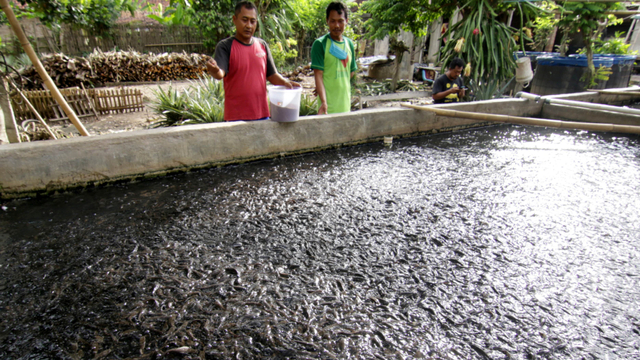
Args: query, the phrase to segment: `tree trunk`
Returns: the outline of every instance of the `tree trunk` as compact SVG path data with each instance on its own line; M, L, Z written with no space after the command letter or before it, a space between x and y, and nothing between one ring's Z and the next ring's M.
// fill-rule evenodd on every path
M405 52L406 52L410 49L405 45L404 41L400 40L395 42L392 47L396 56L395 60L396 62L396 66L395 73L392 80L391 87L391 92L395 92L397 87L397 83L399 79L402 66L402 60Z
M426 62L431 63L435 63L438 61L441 42L442 22L442 17L438 18L438 19L431 23L429 28L430 30L429 41L428 56Z
M558 28L556 25L552 31L549 36L549 38L547 42L545 47L544 47L543 51L548 52L553 52L553 48L555 43L555 41L557 34Z
M396 63L396 67L393 79L392 78L391 88L391 92L395 92L397 87L397 83L399 79L401 69L401 65L404 53L405 52L398 52L400 53L396 53L396 57L395 59Z
M585 81L586 85L585 89L592 88L592 81L594 81L595 76L596 72L593 60L593 43L591 40L592 33L590 32L584 34L584 42L586 51L588 68Z
M304 40L306 36L306 32L303 28L296 33L296 39L298 46L297 44L299 51L297 60L301 64L305 57L305 47Z
M0 82L0 107L3 115L0 121L0 143L6 142L15 143L21 142L17 126L12 108L8 91L9 87L5 79L1 77Z

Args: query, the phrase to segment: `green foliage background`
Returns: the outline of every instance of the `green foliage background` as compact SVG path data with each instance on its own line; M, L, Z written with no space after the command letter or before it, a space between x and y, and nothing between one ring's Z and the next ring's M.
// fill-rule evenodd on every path
M18 0L24 8L12 7L17 17L37 18L45 25L53 29L59 28L61 24L68 24L75 27L85 29L92 35L106 37L110 36L110 31L123 11L127 11L134 15L135 10L138 8L137 0Z

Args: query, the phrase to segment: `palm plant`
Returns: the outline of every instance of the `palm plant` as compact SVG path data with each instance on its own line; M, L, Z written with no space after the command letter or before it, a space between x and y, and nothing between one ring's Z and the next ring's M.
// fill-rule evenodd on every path
M258 19L259 25L257 30L258 36L268 41L275 42L284 42L293 35L293 24L299 21L298 15L295 12L288 1L278 0L260 0L255 2L258 9Z
M154 112L162 116L162 119L154 124L155 127L176 126L181 125L203 123L219 122L224 120L224 89L222 83L210 77L202 77L195 81L186 89L182 91L176 90L169 86L166 91L160 87L155 93L156 99L151 106Z
M463 20L450 27L445 35L448 40L443 51L443 57L445 65L454 57L462 58L470 67L470 73L464 75L468 77L468 84L478 100L491 99L514 75L516 64L512 54L518 47L516 37L520 40L524 51L524 40L531 41L530 36L522 30L517 30L498 20L499 15L509 10L510 4L506 4L499 0L467 0L460 9L463 15ZM524 23L523 18L539 11L527 2L524 6L517 4L521 17L521 23Z

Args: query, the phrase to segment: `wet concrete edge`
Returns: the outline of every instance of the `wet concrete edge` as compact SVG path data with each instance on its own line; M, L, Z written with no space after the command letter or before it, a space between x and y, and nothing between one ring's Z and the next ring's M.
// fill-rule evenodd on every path
M0 197L7 199L50 194L80 188L160 176L173 173L317 151L383 140L384 136L405 137L491 125L485 122L437 116L430 112L401 108L379 108L343 114L305 117L294 123L278 123L270 121L219 123L144 130L82 138L3 145L0 149ZM444 108L487 113L535 117L541 113L543 104L523 99L510 98L459 104L437 105Z

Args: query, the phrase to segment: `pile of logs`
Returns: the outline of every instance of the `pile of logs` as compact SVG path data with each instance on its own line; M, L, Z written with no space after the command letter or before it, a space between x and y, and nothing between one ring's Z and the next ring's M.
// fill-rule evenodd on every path
M43 65L49 75L57 86L62 88L78 86L82 83L86 84L93 81L95 77L89 60L84 58L70 58L63 54L53 54L44 56L40 59ZM28 80L24 85L26 89L43 89L42 85L43 81L33 66L28 66L23 70L21 75Z
M42 57L41 61L54 82L60 88L65 88L78 86L82 83L86 85L100 85L112 83L164 81L186 79L195 79L206 73L206 63L211 57L206 55L181 53L143 54L133 51L105 52L95 50L86 58L70 58L62 54L55 54ZM28 89L43 89L42 80L33 67L28 67L21 74L29 80L24 86Z

